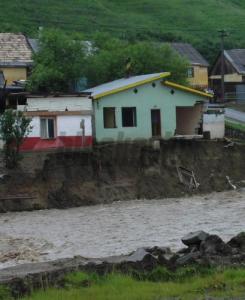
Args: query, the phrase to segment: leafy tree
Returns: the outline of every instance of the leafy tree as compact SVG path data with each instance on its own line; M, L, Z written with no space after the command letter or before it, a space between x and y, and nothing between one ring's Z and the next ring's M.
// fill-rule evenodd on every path
M83 69L85 53L84 49L85 45L81 42L81 39L77 40L72 36L67 35L61 31L55 30L48 30L42 32L39 42L39 49L38 53L34 55L34 68L30 78L30 88L32 91L53 92L68 92L72 90L74 85L83 75Z
M183 59L167 45L163 45L158 43L140 42L131 43L113 38L108 38L108 35L96 35L94 41L95 52L87 57L87 60L85 72L90 86L101 84L109 81L123 77L127 74L126 65L130 63L131 66L130 71L130 75L138 75L142 74L162 72L164 71L171 72L171 80L187 85L186 74L188 62Z
M11 109L7 109L0 117L0 136L5 143L4 148L4 155L5 159L6 167L11 168L15 168L21 158L19 153L20 147L23 142L24 138L29 134L32 129L30 125L31 119L27 118L21 111L16 111Z

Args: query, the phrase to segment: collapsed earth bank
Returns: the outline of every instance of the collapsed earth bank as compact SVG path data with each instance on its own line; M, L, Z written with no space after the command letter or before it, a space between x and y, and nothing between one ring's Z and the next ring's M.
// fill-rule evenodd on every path
M229 144L224 141L206 141L184 140L180 141L173 140L169 141L161 141L160 147L153 147L153 143L121 143L98 145L91 150L84 151L24 153L22 162L18 169L9 171L0 168L0 212L55 208L64 208L88 205L109 203L116 201L138 199L160 199L168 197L181 197L195 193L207 193L245 186L245 145ZM180 166L194 172L195 178L199 185L198 189L191 189L180 182L177 170Z

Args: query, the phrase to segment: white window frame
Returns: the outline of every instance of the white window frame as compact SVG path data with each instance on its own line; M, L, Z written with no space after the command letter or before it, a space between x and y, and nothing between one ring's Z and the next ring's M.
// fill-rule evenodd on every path
M54 117L40 117L40 138L42 139L51 140L56 138L56 118ZM48 120L52 120L53 121L54 131L54 136L50 137L50 135L48 127ZM44 120L46 124L45 125L46 129L45 127L46 132L45 136L43 136L42 131L42 120Z

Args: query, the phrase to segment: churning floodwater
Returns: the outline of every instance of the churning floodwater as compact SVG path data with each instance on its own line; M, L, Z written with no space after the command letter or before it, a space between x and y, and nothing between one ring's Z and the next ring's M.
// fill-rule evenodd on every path
M113 255L125 254L139 247L150 246L170 246L174 251L182 246L180 240L182 236L191 231L202 230L219 235L226 241L231 237L245 229L245 190L239 191L230 191L222 193L214 193L209 195L186 198L155 200L140 200L124 202L117 202L110 205L101 205L60 210L48 210L29 212L0 214L0 268L27 262L37 262L80 255L86 257L101 257Z

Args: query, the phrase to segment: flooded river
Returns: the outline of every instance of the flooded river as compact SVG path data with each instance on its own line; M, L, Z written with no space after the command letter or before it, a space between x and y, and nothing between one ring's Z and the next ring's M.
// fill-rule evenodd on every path
M232 236L245 229L245 190L240 191L232 191L221 193L215 193L205 196L197 196L189 198L154 200L141 200L125 202L119 202L109 205L102 205L61 210L52 210L29 212L0 214L0 268L27 262L34 262L81 255L87 257L100 257L127 253L143 246L169 246L175 250L182 247L180 239L183 235L191 231L202 230L220 235L226 241Z

